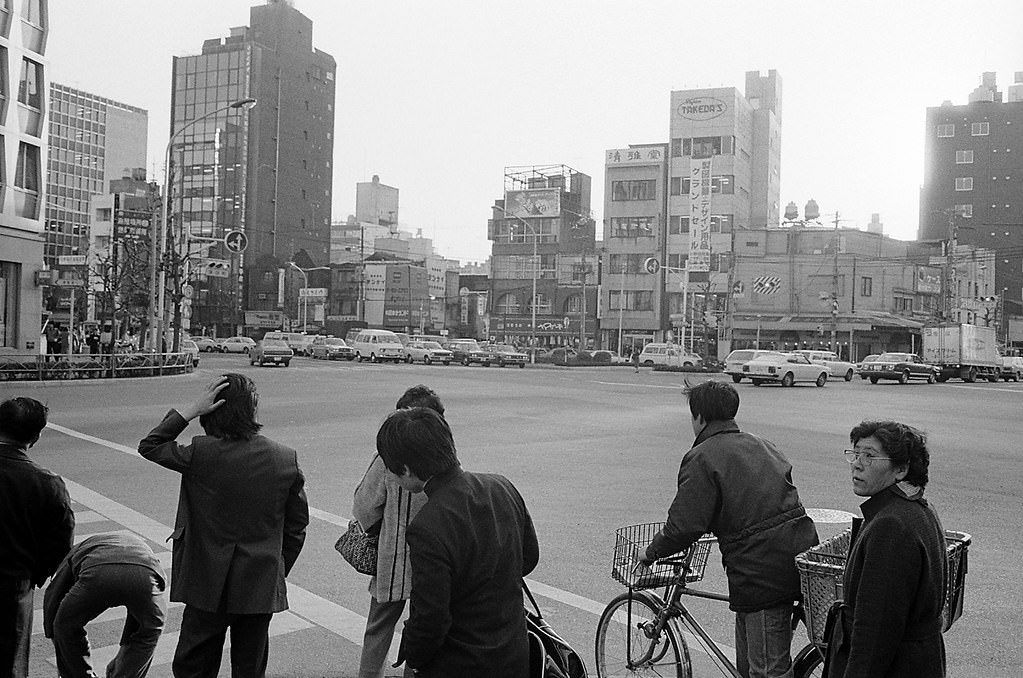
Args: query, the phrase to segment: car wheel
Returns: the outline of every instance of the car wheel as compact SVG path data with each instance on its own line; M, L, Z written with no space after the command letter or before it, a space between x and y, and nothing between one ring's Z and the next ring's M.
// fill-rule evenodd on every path
M408 364L412 364L414 361L413 357L410 354L406 356L406 361Z
M361 353L356 353L356 357L359 363L363 362L363 358L361 355Z
M877 384L879 379L880 378L872 376L868 378L870 379L871 384Z
M936 379L936 378L933 372L932 372L928 374L927 379L927 384L931 384L935 383Z
M963 380L969 383L976 383L977 373L976 368L971 367L963 378Z
M899 377L899 384L907 384L910 379L910 372L907 370L903 370Z
M854 371L850 368L845 375L844 379L847 383L848 382L852 380L854 375Z
M290 361L286 361L283 363L283 367L287 368L290 364Z
M784 387L789 387L793 386L794 382L794 376L792 372L788 372L782 377L781 384Z
M731 375L732 381L735 383L740 383L742 380L742 376L740 375Z
M245 347L244 346L243 351L246 355L248 355L250 351L249 347Z
M752 381L753 385L758 387L762 385L763 381L760 379L753 378Z
M484 362L482 362L482 366L485 367L490 367L491 363L488 361Z
M375 363L380 362L375 354L375 353L371 353L369 358L371 363Z
M692 367L693 365L693 363L688 361L683 363L683 367Z
M654 364L652 360L647 360L643 362L644 367L645 366L653 366L653 364Z
M519 367L520 369L524 369L525 365L525 363L519 363Z
M470 364L469 360L466 358L467 359L463 359L461 362L463 366L469 366Z
M429 355L425 355L423 360L425 365L429 365L432 364L432 360L430 356Z
M505 366L505 362L502 360L500 360L498 364L500 366L498 367L504 368Z
M256 365L256 361L252 359L250 359L250 366L254 366Z
M827 373L821 373L818 377L815 382L817 387L823 387L827 380Z

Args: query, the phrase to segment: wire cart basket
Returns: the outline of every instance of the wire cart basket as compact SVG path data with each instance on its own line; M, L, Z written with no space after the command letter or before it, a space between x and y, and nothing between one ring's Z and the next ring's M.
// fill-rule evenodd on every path
M851 529L846 530L797 556L796 565L800 575L801 588L807 620L807 628L810 642L820 647L826 646L827 640L824 636L826 620L829 609L835 601L843 599L843 584L846 561L850 545ZM973 537L966 533L946 530L945 534L948 565L948 586L942 611L942 632L946 632L962 614L966 572L968 568L967 552Z
M677 581L691 583L699 581L703 578L711 546L717 539L712 535L705 535L686 550L654 562L646 573L638 575L634 572L638 561L637 555L642 555L664 523L646 523L619 528L616 532L616 540L612 565L612 577L620 583L634 590L657 588L668 586Z

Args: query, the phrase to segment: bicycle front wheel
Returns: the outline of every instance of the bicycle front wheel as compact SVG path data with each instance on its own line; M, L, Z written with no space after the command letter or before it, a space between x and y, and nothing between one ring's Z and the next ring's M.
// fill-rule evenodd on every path
M824 663L824 659L822 654L818 648L813 645L806 645L797 655L793 662L793 674L794 678L819 678L823 675Z
M602 614L597 627L595 645L595 658L598 678L607 678L645 676L673 676L677 678L691 678L691 664L688 648L678 631L674 621L670 620L658 634L654 629L659 608L647 596L629 591L620 595L610 602Z

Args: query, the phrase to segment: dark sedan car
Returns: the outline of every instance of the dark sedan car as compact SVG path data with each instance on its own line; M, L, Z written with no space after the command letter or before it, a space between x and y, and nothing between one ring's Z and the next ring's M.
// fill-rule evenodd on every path
M338 360L344 359L352 362L356 358L355 350L346 343L343 339L336 337L326 337L321 335L315 337L310 344L309 351L310 355L315 359Z
M873 385L882 379L889 380L895 380L902 384L907 384L911 379L923 380L930 384L936 381L938 371L936 367L923 361L921 357L908 353L885 352L881 354L875 361L863 364L861 374L866 376Z
M292 349L284 340L270 339L264 339L249 350L249 356L250 364L262 366L267 364L288 366L294 354Z
M510 345L504 344L485 344L480 347L496 356L496 364L503 368L506 365L516 365L523 369L528 361L528 356L524 353L519 351Z
M454 340L442 345L444 348L452 352L452 356L453 360L467 366L473 363L478 363L488 368L492 362L496 362L495 356L488 351L483 350L475 340Z

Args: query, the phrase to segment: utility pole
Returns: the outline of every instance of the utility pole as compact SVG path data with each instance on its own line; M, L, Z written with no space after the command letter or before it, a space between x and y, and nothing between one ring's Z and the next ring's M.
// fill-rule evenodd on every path
M833 282L831 310L832 319L831 326L831 337L830 341L831 351L838 354L837 334L838 316L839 278L839 252L840 246L839 227L840 219L837 210L834 215L834 225L835 229L834 242L833 277Z
M943 301L942 315L945 322L952 322L955 311L958 305L957 298L957 285L954 258L957 247L957 227L954 210L948 210L948 237L946 245L944 272L943 279L945 286Z

